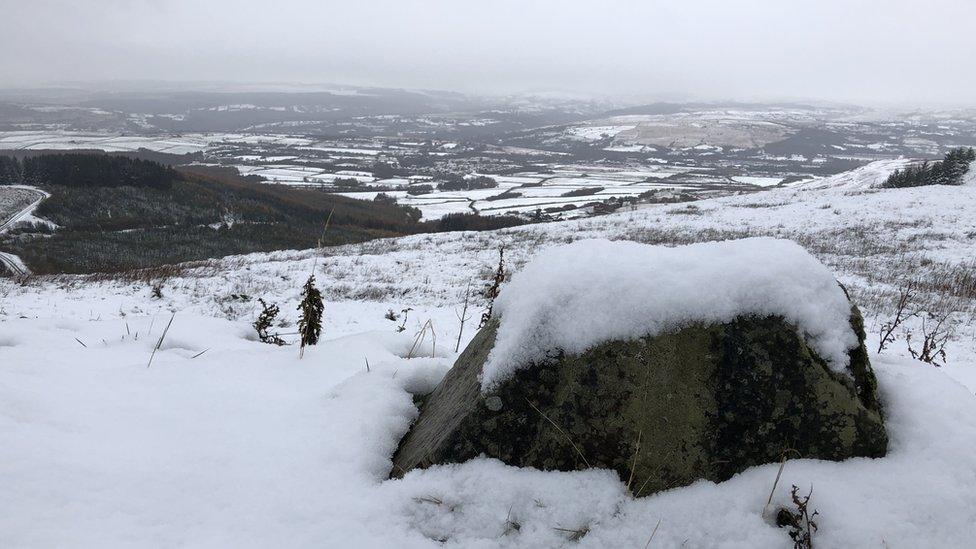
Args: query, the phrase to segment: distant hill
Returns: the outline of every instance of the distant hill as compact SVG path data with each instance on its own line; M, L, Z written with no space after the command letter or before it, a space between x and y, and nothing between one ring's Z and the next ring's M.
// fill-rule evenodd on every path
M21 257L34 273L76 273L124 270L250 252L315 247L318 243L334 245L421 232L420 212L387 203L360 201L317 191L247 182L230 170L186 167L176 170L151 162L109 156L72 154L33 158L28 174L51 173L52 178L27 178L27 182L44 188L53 195L38 207L35 214L60 226L53 234L48 227L30 227L13 232L0 247ZM92 179L98 173L104 174L104 179ZM81 174L77 177L68 176L73 171ZM327 231L324 226L331 215Z
M663 115L716 109L757 110L755 109L766 110L772 108L814 111L818 108L810 105L795 103L774 103L770 104L730 102L726 103L692 102L685 103L675 102L659 102L649 104L626 107L609 111L601 115L607 117L614 116L637 115Z
M166 167L155 162L114 155L73 154L34 155L23 159L0 155L0 175L7 173L9 182L37 185L52 194L36 208L36 215L57 225L56 231L46 224L35 224L9 231L0 242L0 250L18 255L35 274L113 272L247 253L332 246L417 233L465 230L486 230L526 223L520 218L466 214L424 223L419 210L380 198L370 201L353 199L313 189L253 182L239 176L235 169L209 166Z

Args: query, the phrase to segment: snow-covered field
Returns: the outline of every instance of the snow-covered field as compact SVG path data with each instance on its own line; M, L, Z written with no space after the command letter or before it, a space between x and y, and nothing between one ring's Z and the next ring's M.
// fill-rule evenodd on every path
M177 138L164 138L82 133L78 132L46 132L25 131L21 132L0 132L0 149L29 150L57 150L92 149L113 152L135 151L142 148L158 152L177 154L183 154L201 151L208 146L210 141L200 136L188 136Z
M655 190L684 191L710 197L716 187L725 187L727 192L747 191L778 184L783 178L773 177L739 176L729 177L690 167L669 165L666 160L650 157L619 165L568 163L541 164L534 170L509 175L483 174L498 180L498 188L411 194L407 192L410 180L403 178L379 179L371 172L373 160L389 161L396 153L420 144L403 142L350 141L344 148L333 141L319 141L305 136L280 134L200 133L178 135L133 136L102 133L39 131L0 132L0 150L53 150L92 149L110 152L132 152L140 149L173 154L202 153L202 164L232 166L243 176L257 176L272 184L332 188L337 179L352 179L361 183L362 189L341 195L371 201L381 190L401 203L420 209L424 218L431 221L452 213L480 212L485 215L528 214L548 208L570 208L558 214L564 218L587 216L589 212L579 208L589 203L636 197L644 192ZM635 126L584 127L575 136L590 140L595 132L620 132ZM432 155L447 155L458 147L457 143L445 142ZM566 193L598 187L602 190L591 195L566 197ZM680 182L668 181L668 177L694 173L694 178ZM501 200L492 198L507 190L518 194ZM549 151L522 149L523 153L550 155ZM506 153L519 154L512 148L502 148Z
M66 132L11 131L0 133L0 149L23 150L66 150L85 149L100 150L108 152L128 152L142 149L173 154L184 154L204 151L215 145L229 143L295 145L309 145L315 141L295 136L238 134L224 133L207 133L166 136L139 136L101 133Z
M955 333L943 368L909 359L903 339L872 358L884 401L891 444L887 458L842 461L789 460L774 496L776 506L788 503L790 484L814 491L810 506L819 510L816 547L968 547L976 517L976 341L973 329L976 270L971 259L976 229L976 185L882 190L859 184L863 171L815 188L803 185L678 205L650 205L614 215L486 233L429 234L327 249L256 254L188 265L167 277L52 277L0 282L0 543L12 547L91 546L298 547L646 547L682 547L789 548L791 541L762 512L780 465L757 466L723 483L702 482L639 499L632 498L615 474L599 470L571 473L518 470L488 459L412 472L401 480L387 480L393 451L416 412L410 396L431 389L453 362L460 306L466 287L478 288L492 276L501 246L512 271L551 247L593 237L667 245L758 236L792 239L826 265L850 291L866 315L870 348L876 348L880 323L889 318L898 287L912 277L920 280L918 306L954 310ZM325 341L298 358L298 349L260 344L249 325L259 310L257 297L279 304L292 332L300 286L313 271L325 296ZM429 318L436 332L411 353L414 337ZM402 334L383 314L411 308ZM174 313L171 327L148 367L152 350ZM461 346L474 334L474 319L466 324ZM757 273L773 267L759 260L750 263ZM160 283L162 298L152 299L151 285Z
M420 209L425 219L437 219L451 213L463 213L476 211L484 215L515 214L529 214L539 209L558 208L573 205L580 207L593 202L599 202L614 198L633 198L648 191L683 191L691 193L713 193L716 185L725 187L727 193L753 191L757 186L774 185L781 180L773 178L728 178L716 176L703 177L700 182L675 182L666 180L669 176L691 173L691 168L670 166L641 166L613 168L578 164L553 165L547 172L524 172L512 175L485 174L498 182L497 188L456 191L441 191L413 196L405 190L383 191L388 195L395 197L399 203ZM379 191L364 191L340 193L344 196L367 200L373 199ZM292 176L295 184L308 176L308 172L296 171ZM570 210L562 213L565 218L586 215L583 211ZM565 196L584 189L592 189L591 193ZM386 185L387 181L376 181L375 185ZM335 177L326 175L324 181ZM499 198L504 192L510 195ZM267 177L266 172L256 172Z
M577 138L593 140L614 137L618 146L646 145L679 148L688 148L706 144L712 146L757 147L783 139L795 131L779 121L799 122L807 119L811 114L787 110L776 113L765 111L750 112L739 110L720 109L664 114L624 115L607 118L568 128L567 135Z

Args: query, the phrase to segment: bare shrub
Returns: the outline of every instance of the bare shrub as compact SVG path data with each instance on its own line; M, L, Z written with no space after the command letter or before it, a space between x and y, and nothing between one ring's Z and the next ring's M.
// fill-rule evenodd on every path
M435 356L436 346L436 333L432 324L432 320L428 319L422 326L415 337L414 341L406 357L408 359L413 358L415 350L416 352L426 339L428 333L430 334L432 341L431 359Z
M780 508L776 517L776 526L788 528L788 533L794 544L794 549L813 549L813 534L818 530L818 526L814 519L819 513L815 510L811 515L808 505L813 491L813 487L805 497L798 496L798 488L793 484L791 491L791 497L795 509Z
M912 334L906 334L906 341L910 355L917 360L937 366L942 366L946 364L947 355L945 351L945 346L951 337L952 329L948 322L950 314L946 310L939 313L927 313L923 316L921 329L922 335L922 346L917 351L912 345Z
M915 281L910 280L907 285L899 290L899 295L894 318L889 322L884 323L880 330L880 341L877 353L882 352L886 347L890 343L896 339L895 330L901 326L904 321L917 314L909 310L909 303L914 297L914 293Z
M458 352L461 339L466 321L471 319L468 312L470 297L470 281L464 290L464 298L461 311L460 312L454 311L460 323L455 352Z
M399 333L405 331L405 325L407 321L409 312L413 310L412 308L408 307L402 310L399 314L390 309L388 311L383 317L395 323L402 318L402 322L396 325L396 332Z
M492 316L494 302L499 293L501 284L505 281L506 276L504 260L504 246L499 251L499 262L492 281L486 285L483 295L487 303L487 309L483 312L479 326L479 329L489 322Z
M666 212L667 214L678 215L702 215L703 211L698 206L694 205L689 205L685 207L673 209Z

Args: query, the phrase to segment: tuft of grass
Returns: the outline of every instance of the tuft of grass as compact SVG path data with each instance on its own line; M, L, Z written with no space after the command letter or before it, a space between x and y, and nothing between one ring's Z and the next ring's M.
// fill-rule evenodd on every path
M175 318L175 312L174 312L153 349L151 355L147 364L148 369L151 365L154 357L156 353L161 347L170 328Z
M578 542L589 532L589 528L585 526L575 529L556 527L552 528L557 531L569 534L568 538L569 541Z
M764 505L761 516L765 518L768 508L772 501L774 494L788 458L787 457L790 452L796 453L797 457L801 457L799 453L793 449L786 449L782 452L781 463L776 476L765 505Z

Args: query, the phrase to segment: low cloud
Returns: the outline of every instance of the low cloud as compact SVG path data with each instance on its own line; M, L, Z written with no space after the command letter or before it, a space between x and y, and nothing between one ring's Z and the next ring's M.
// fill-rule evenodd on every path
M969 103L976 95L976 73L970 65L976 42L971 26L976 17L976 4L970 0L933 0L922 9L914 1L703 0L681 1L468 1L414 0L342 2L303 0L279 0L274 2L89 0L85 2L36 0L4 6L5 29L0 50L0 87L21 87L58 82L130 79L260 82L325 82L498 93L552 90L645 98L680 97L703 99L819 99L876 104Z

